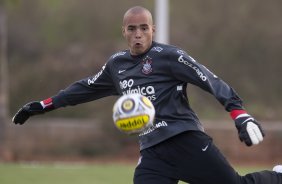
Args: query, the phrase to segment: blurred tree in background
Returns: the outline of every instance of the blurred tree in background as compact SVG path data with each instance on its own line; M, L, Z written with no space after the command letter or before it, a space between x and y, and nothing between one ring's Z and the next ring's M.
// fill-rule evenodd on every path
M19 107L32 100L40 100L56 94L59 90L65 88L72 82L96 73L113 53L127 48L121 34L121 25L124 12L131 6L142 5L154 12L154 0L126 0L117 2L112 0L25 0L15 6L7 6L8 24L8 48L10 88L10 111L13 115ZM282 65L281 61L282 57L282 26L281 22L282 14L282 1L277 0L263 1L227 1L223 0L213 1L195 1L179 0L170 2L170 12L171 44L179 46L200 62L206 66L236 89L239 94L246 102L245 106L258 118L275 120L282 117L282 109L280 105L282 89L280 77ZM106 122L111 121L111 110L114 98L107 98L96 102L51 112L48 116L59 116L85 118L94 117L102 119ZM190 102L198 114L205 118L224 118L223 109L215 99L195 87L188 91L191 97Z

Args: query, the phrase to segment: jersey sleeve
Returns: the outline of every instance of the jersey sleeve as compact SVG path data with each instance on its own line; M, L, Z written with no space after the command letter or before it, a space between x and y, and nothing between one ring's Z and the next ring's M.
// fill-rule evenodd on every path
M179 80L189 83L193 84L212 94L225 108L228 112L234 109L243 109L242 105L242 101L233 88L232 88L226 83L218 77L203 65L199 63L190 56L185 52L181 50L175 49L170 54L170 59L169 64L172 75Z
M117 93L112 80L110 73L110 68L107 63L102 68L96 75L92 76L86 78L73 83L65 89L60 91L58 94L52 97L54 107L57 108L71 105L75 105L95 100L104 97L112 95L116 95Z

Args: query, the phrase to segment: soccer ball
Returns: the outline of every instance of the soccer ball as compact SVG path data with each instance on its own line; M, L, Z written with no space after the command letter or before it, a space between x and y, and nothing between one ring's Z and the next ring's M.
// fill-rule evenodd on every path
M146 97L138 93L133 93L135 94L127 94L120 97L115 103L113 107L113 120L115 125L120 131L125 133L128 134L136 134L140 133L150 127L153 126L153 123L155 115L155 109L151 101Z

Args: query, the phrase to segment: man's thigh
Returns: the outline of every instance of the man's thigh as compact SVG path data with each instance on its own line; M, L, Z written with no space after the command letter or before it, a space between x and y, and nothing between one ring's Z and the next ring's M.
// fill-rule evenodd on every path
M139 162L135 170L134 177L134 184L177 184L178 182L177 178L175 176L174 171L173 173L174 168L165 162L161 159L159 157L158 153L156 153L154 147L149 149L144 150L146 151L142 151L141 156L139 160Z
M240 183L240 177L225 158L218 148L214 145L212 140L209 136L202 132L192 131L181 134L173 139L169 140L169 149L166 153L166 162L170 162L174 164L178 171L179 177L178 179L193 184L236 184Z
M177 177L175 174L174 170L175 168L164 161L156 150L156 146L153 147L142 151L141 152L141 156L140 156L138 164L135 170L134 177L134 184L177 184L178 182Z
M164 183L173 184L173 182L180 180L193 184L212 184L216 183L219 184L223 183L234 184L239 183L240 177L229 164L221 153L213 143L211 138L202 132L190 131L192 132L186 132L171 138L156 146L142 151L141 155L143 156L140 163L136 169L135 178L148 178L152 177L152 182L155 178L159 178L158 181L162 179L167 180L159 183ZM139 173L146 173L144 174Z

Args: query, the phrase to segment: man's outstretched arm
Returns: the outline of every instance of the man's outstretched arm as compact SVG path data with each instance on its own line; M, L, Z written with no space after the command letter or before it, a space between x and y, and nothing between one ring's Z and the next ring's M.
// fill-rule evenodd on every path
M12 120L15 124L19 124L21 125L25 123L28 118L34 115L41 114L42 114L49 111L53 110L54 108L52 100L52 98L48 98L48 99L41 101L34 101L27 104L22 107L14 116Z

